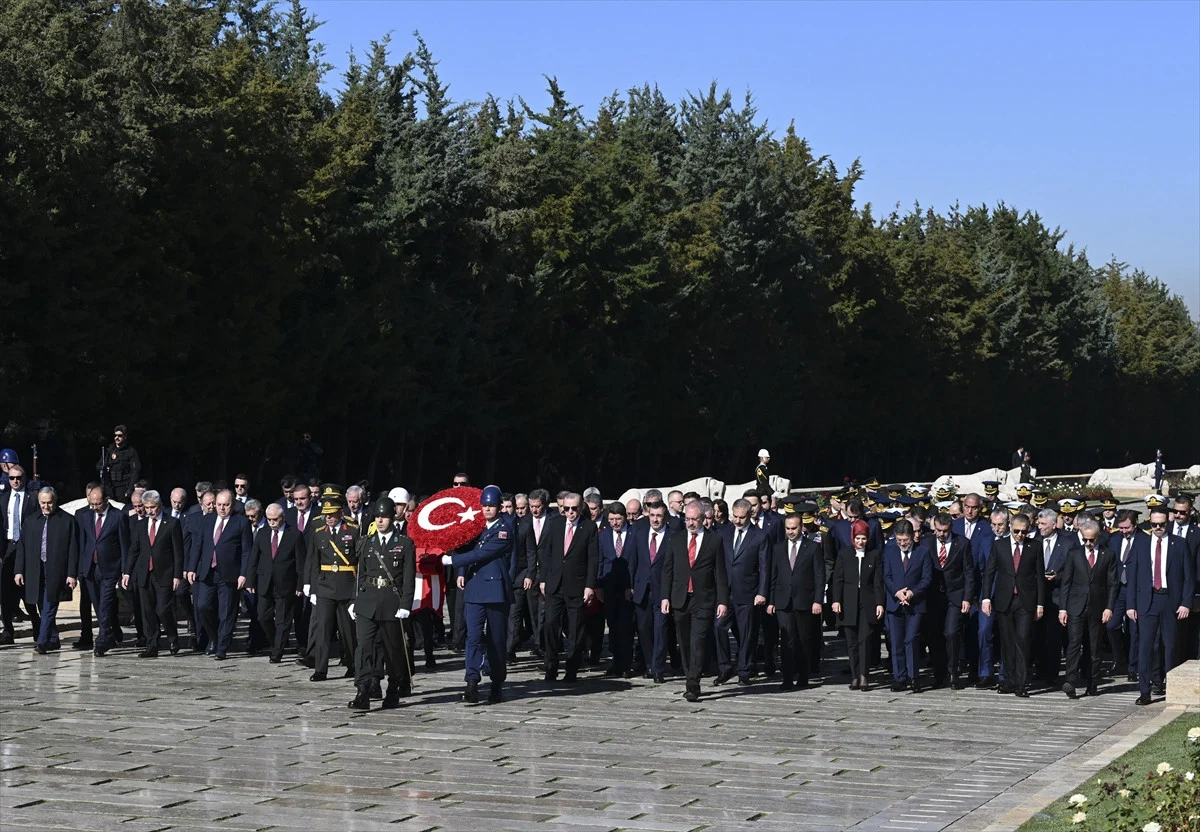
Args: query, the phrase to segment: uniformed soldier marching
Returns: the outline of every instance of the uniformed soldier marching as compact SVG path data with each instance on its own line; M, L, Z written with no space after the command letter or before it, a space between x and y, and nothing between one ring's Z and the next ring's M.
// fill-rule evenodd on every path
M758 491L771 490L771 486L769 472L770 453L764 448L759 450L758 455L759 461L755 469L755 485Z
M385 496L374 503L373 533L357 542L358 559L357 594L349 610L356 623L359 646L356 678L357 696L348 706L358 710L369 710L371 686L378 684L387 669L388 687L382 705L382 709L399 708L401 697L411 695L411 669L402 620L408 618L412 604L416 572L416 555L413 540L394 529L395 502Z
M443 556L443 563L452 567L464 594L467 634L464 702L478 703L478 685L481 680L485 654L491 682L488 703L501 702L501 688L506 675L506 650L508 611L513 599L510 569L516 537L511 517L500 513L501 491L498 486L490 485L483 489L480 500L486 527L471 550Z
M332 495L322 500L321 511L325 524L313 532L306 564L305 590L314 606L313 645L314 671L309 681L324 681L327 677L330 643L336 618L344 663L354 661L354 626L349 615L349 607L355 596L358 555L356 545L359 536L358 527L343 517L343 501L339 496ZM350 678L355 672L351 663L345 675Z

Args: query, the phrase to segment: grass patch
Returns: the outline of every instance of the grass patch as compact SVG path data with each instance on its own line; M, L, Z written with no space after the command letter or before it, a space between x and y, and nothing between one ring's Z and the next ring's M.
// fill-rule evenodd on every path
M1184 713L1117 759L1111 764L1052 803L1020 827L1018 832L1078 832L1079 826L1073 825L1070 820L1074 810L1068 803L1070 796L1078 793L1086 796L1088 800L1084 807L1090 817L1099 818L1108 802L1117 798L1109 798L1102 793L1100 783L1116 783L1121 779L1115 770L1127 765L1132 771L1131 782L1144 783L1146 773L1154 771L1160 762L1169 762L1178 773L1193 769L1188 751L1186 738L1189 729L1200 726L1200 714Z

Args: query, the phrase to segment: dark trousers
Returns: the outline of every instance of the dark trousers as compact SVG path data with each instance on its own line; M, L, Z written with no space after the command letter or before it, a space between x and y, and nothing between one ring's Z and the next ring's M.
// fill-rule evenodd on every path
M47 647L59 643L60 639L56 620L62 586L48 586L45 574L45 565L38 563L41 571L41 598L37 608L39 620L36 643Z
M764 662L765 670L769 675L776 670L776 654L780 641L780 623L777 616L767 615L765 606L755 607L754 614L758 622L759 628L763 638Z
M1176 608L1170 606L1168 596L1164 594L1151 594L1150 605L1146 612L1138 611L1139 675L1139 688L1143 696L1150 696L1152 676L1155 683L1162 683L1165 679L1165 674L1173 665L1175 632L1176 626ZM1155 652L1159 645L1161 638L1162 656L1161 661L1155 661Z
M1014 595L1010 608L1006 611L992 611L996 618L996 626L1000 637L1005 681L1016 690L1025 690L1028 686L1028 662L1032 645L1032 637L1034 618L1034 611L1026 609Z
M889 651L891 655L894 680L898 684L910 682L916 679L919 673L920 647L919 641L924 615L913 611L902 612L894 611L888 613L889 643Z
M1126 589L1123 585L1118 594L1112 617L1106 626L1110 647L1113 654L1117 673L1136 673L1138 668L1138 622L1130 620L1127 616Z
M312 655L315 661L315 672L327 673L330 656L330 643L332 639L335 621L341 646L342 663L350 668L355 659L355 626L349 616L350 600L337 600L319 596L313 615L314 626L311 636Z
M1062 655L1068 639L1066 628L1058 622L1059 606L1049 600L1045 605L1042 619L1034 623L1034 641L1033 660L1037 675L1053 684L1062 667Z
M119 642L123 637L120 629L119 616L119 608L122 603L128 607L131 621L135 629L136 637L143 640L148 636L142 616L142 607L140 599L140 588L131 582L128 589L117 588L114 606L114 636Z
M781 642L780 663L784 683L792 682L804 687L808 685L810 676L815 671L813 629L813 614L810 608L805 610L797 609L776 611Z
M545 614L544 631L546 645L545 654L545 667L548 672L557 672L559 664L559 653L566 650L565 667L567 673L576 673L582 661L584 613L582 598L566 598L559 592L545 596L544 603ZM567 633L565 643L562 634L565 621Z
M935 595L927 599L927 606L924 616L925 640L929 647L935 679L941 681L949 675L957 677L959 672L959 662L962 640L962 623L961 605L953 603L945 595Z
M295 605L293 620L293 630L297 643L298 653L303 657L311 657L311 650L309 637L312 625L312 606L307 596L301 595Z
M872 632L875 628L875 610L860 605L854 625L843 624L848 654L851 680L868 676L871 665L870 661L871 639Z
M513 589L514 599L509 611L509 618L507 627L508 635L506 648L509 653L515 652L524 640L526 626L532 635L535 647L541 647L539 635L537 608L539 593L536 585L527 591L521 585Z
M1081 680L1080 669L1085 643L1089 652L1090 666L1085 668L1086 682L1090 688L1097 685L1101 676L1101 647L1105 631L1100 614L1087 609L1082 616L1069 616L1067 626L1066 679L1072 686L1078 686Z
M606 595L604 608L609 632L609 645L612 656L613 670L623 672L631 670L633 666L635 619L634 606L631 600L626 599L623 590Z
M645 600L634 605L635 617L639 643L643 659L646 663L648 672L652 674L666 674L667 633L669 617L661 612L661 602L651 594L647 592Z
M382 680L386 672L389 688L388 692L407 696L411 691L411 674L403 622L396 618L376 619L359 615L355 623L358 643L362 648L358 656L355 679L356 685L361 687L373 681Z
M984 615L979 606L975 605L971 609L969 613L975 624L977 659L976 673L980 679L990 677L995 673L993 667L1000 651L997 642L997 636L994 630L995 624L995 616Z
M679 640L686 679L686 689L698 693L700 689L700 681L706 661L706 642L711 633L714 610L710 607L704 607L697 604L693 596L689 594L683 607L672 606L671 610Z
M0 570L0 621L5 632L11 635L14 633L14 617L23 601L31 620L34 634L38 634L39 624L36 605L28 602L25 598L23 588L16 585L14 581L14 566L16 546L12 541L3 541L6 548L2 566Z
M209 644L214 645L216 655L225 656L230 648L238 611L238 591L235 584L230 584L220 580L214 572L210 572L206 579L196 583L196 605L197 613Z
M752 671L754 654L758 641L758 631L756 610L754 604L734 604L723 617L717 618L714 624L715 642L715 650L719 673L724 674L735 670L734 659L730 645L731 628L736 628L737 647L736 662L736 672L739 677L749 677Z
M412 610L410 618L405 621L409 628L408 632L413 633L413 638L409 639L409 646L410 660L414 655L415 645L418 640L418 636L427 663L433 662L435 645L434 635L435 625L434 612L431 608Z
M115 642L115 630L117 615L117 587L115 579L107 580L102 578L98 566L93 564L81 583L80 607L81 621L81 640L86 643L92 641L92 631L90 617L85 628L83 621L83 612L90 607L95 610L95 618L98 630L94 643L97 648L110 649Z
M596 609L589 610L585 607L583 624L584 632L584 648L587 653L589 664L597 664L600 660L603 648L603 640L606 617L606 604L602 604Z
M465 648L465 682L480 681L486 665L489 677L493 683L503 682L506 677L506 647L509 612L508 603L465 603L464 613L467 636Z
M261 617L258 612L260 600L256 594L243 589L241 593L241 599L247 611L248 617L248 649L254 650L272 646L272 640L268 638L267 634L261 623Z
M269 646L272 656L281 657L283 653L295 616L297 598L294 593L277 594L272 592L258 597L256 610L259 625L262 631L265 644Z
M175 646L178 639L178 628L174 612L174 591L171 583L159 584L152 579L145 585L141 586L138 595L141 605L141 612L146 634L146 649L157 652L160 626L165 629L169 645ZM97 647L101 646L102 641L97 640ZM105 633L102 627L100 633Z
M465 650L466 639L465 598L462 591L458 589L456 577L451 573L449 580L443 582L446 589L446 605L448 609L450 620L450 628L451 648L457 650Z

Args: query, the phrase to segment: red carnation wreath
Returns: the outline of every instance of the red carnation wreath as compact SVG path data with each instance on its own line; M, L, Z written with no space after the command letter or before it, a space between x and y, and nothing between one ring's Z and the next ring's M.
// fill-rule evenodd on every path
M485 526L480 503L481 489L460 486L437 492L419 505L412 516L407 530L416 547L419 554L444 554L469 543L481 534Z

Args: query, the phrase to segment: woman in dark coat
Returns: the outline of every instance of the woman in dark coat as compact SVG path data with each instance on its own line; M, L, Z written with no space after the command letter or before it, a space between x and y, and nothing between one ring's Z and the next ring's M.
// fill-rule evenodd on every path
M868 690L869 654L871 635L883 615L884 591L881 553L878 549L866 551L870 529L865 521L857 520L851 526L852 547L841 547L837 556L831 581L832 608L845 632L848 652L851 678L850 689Z

